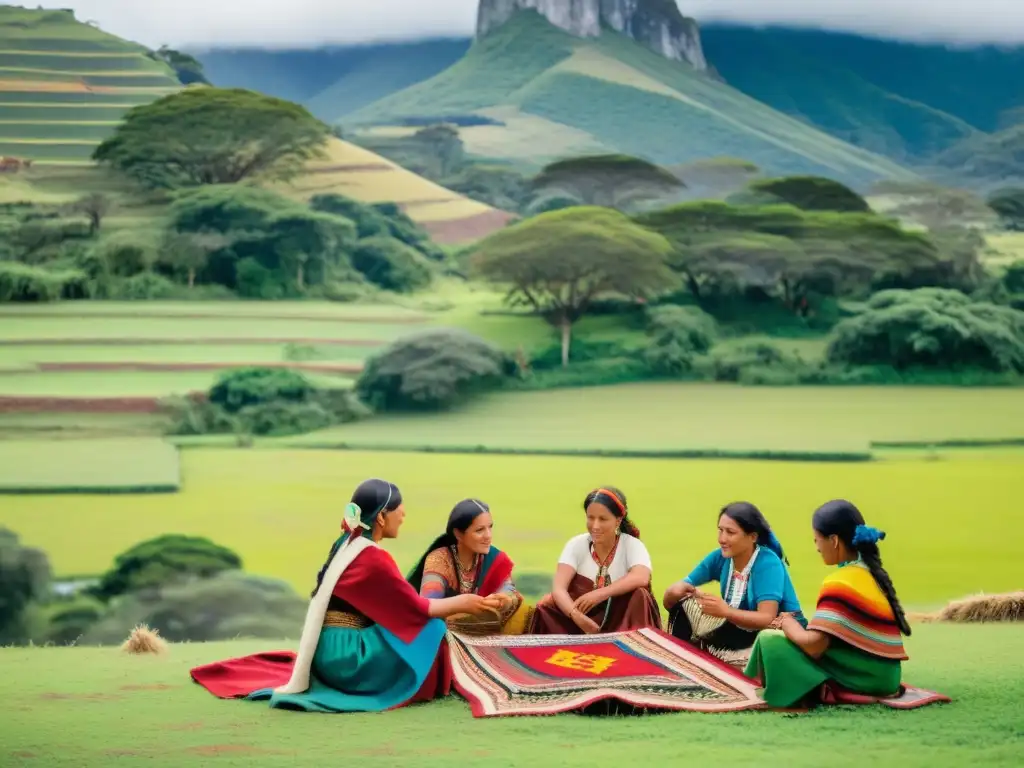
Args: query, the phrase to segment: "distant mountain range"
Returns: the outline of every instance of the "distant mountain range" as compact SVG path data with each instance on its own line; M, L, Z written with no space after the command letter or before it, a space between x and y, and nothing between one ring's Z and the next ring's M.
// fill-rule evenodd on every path
M514 145L547 132L554 150L611 148L625 151L639 148L662 163L688 159L687 145L712 154L742 155L763 165L767 148L736 137L734 119L745 125L767 119L753 106L726 112L724 123L709 121L707 109L697 113L686 107L732 91L684 70L685 65L658 59L628 40L576 40L552 28L542 30L533 18L516 29L498 30L474 45L471 39L441 39L293 51L229 50L195 52L213 83L253 88L301 102L326 121L349 126L379 123L378 129L444 107L491 116L497 122L521 124L505 137ZM916 170L972 175L962 156L981 146L1001 157L1009 141L1005 133L992 140L989 135L1024 122L1024 48L959 48L875 39L852 34L791 28L708 24L701 27L701 41L712 77L780 112L852 145L836 169L834 142L824 154L808 147L812 134L793 128L805 141L771 153L779 170L830 169L852 182L867 182L876 172L854 170L868 157L881 169L889 161ZM500 143L501 132L492 127L465 128L470 149L487 150ZM585 105L563 106L552 100L553 87L563 88L589 86ZM631 128L613 129L608 119L582 113L586 111L643 115ZM465 99L468 82L489 83L487 98ZM636 83L651 78L661 84L653 89Z

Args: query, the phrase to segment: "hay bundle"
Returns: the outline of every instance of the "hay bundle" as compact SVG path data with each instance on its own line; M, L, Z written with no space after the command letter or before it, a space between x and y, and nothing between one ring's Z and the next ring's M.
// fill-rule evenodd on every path
M122 651L132 654L143 654L147 653L160 654L167 650L167 642L159 636L159 630L151 629L145 624L140 624L133 629L130 635L121 646Z
M1024 621L1024 590L994 595L980 594L949 603L936 617L940 621L964 623L985 622L1013 622Z

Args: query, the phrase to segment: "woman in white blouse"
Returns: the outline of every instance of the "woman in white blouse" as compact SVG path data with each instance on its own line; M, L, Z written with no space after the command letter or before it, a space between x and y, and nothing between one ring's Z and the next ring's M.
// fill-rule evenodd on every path
M569 540L560 556L551 593L538 603L529 632L533 634L588 634L623 631L645 627L661 628L660 610L651 591L652 564L648 551L640 539L639 530L629 518L625 495L617 488L605 486L589 493L584 500L587 531Z

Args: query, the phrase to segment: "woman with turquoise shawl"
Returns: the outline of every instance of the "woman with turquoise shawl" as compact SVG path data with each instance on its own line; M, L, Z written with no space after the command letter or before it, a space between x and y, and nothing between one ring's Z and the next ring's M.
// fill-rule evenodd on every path
M319 572L297 652L279 651L213 663L191 670L192 679L218 697L265 701L275 708L322 712L382 711L447 695L451 685L443 619L454 614L475 614L501 606L498 598L467 594L441 599L424 599L405 581L391 556L379 546L380 539L397 537L406 513L398 487L383 480L369 479L358 487L345 511L342 533Z
M493 545L493 519L489 505L479 499L469 498L458 502L450 513L445 532L432 542L409 575L408 580L421 596L434 599L471 593L483 596L497 596L502 602L500 609L478 616L466 615L450 617L447 622L451 629L467 634L479 635L498 634L522 634L529 624L534 609L515 588L512 576L514 564L508 555Z

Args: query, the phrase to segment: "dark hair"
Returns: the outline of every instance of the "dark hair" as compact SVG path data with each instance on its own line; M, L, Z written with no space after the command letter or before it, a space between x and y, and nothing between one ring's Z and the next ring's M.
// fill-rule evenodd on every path
M481 500L469 498L458 502L450 512L445 532L436 538L427 548L407 577L407 581L419 590L422 580L426 560L430 553L439 548L453 546L458 542L454 534L456 530L462 533L466 531L477 517L486 512L490 512L489 506Z
M898 625L904 635L911 636L911 630L890 577L883 566L875 536L868 536L867 541L856 535L858 527L866 526L864 517L855 505L848 501L840 499L830 501L819 507L814 513L812 519L812 528L824 537L835 535L850 549L858 552L891 606ZM884 532L871 530L879 539L884 537Z
M788 565L789 562L784 553L781 543L775 535L763 513L754 505L748 502L735 502L727 505L720 510L718 520L723 516L728 516L747 534L753 533L757 534L757 544L771 550Z
M589 492L585 498L583 505L585 511L592 503L598 503L605 507L617 518L621 521L620 526L621 531L638 539L640 538L640 530L628 516L628 507L625 493L611 485L606 485Z
M386 513L393 511L402 504L402 495L397 486L384 480L374 478L363 481L354 491L351 498L351 503L356 505L360 511L360 520L372 529L375 519L382 511ZM328 556L317 576L316 585L310 596L315 596L321 585L324 576L343 539L339 538L332 546Z

